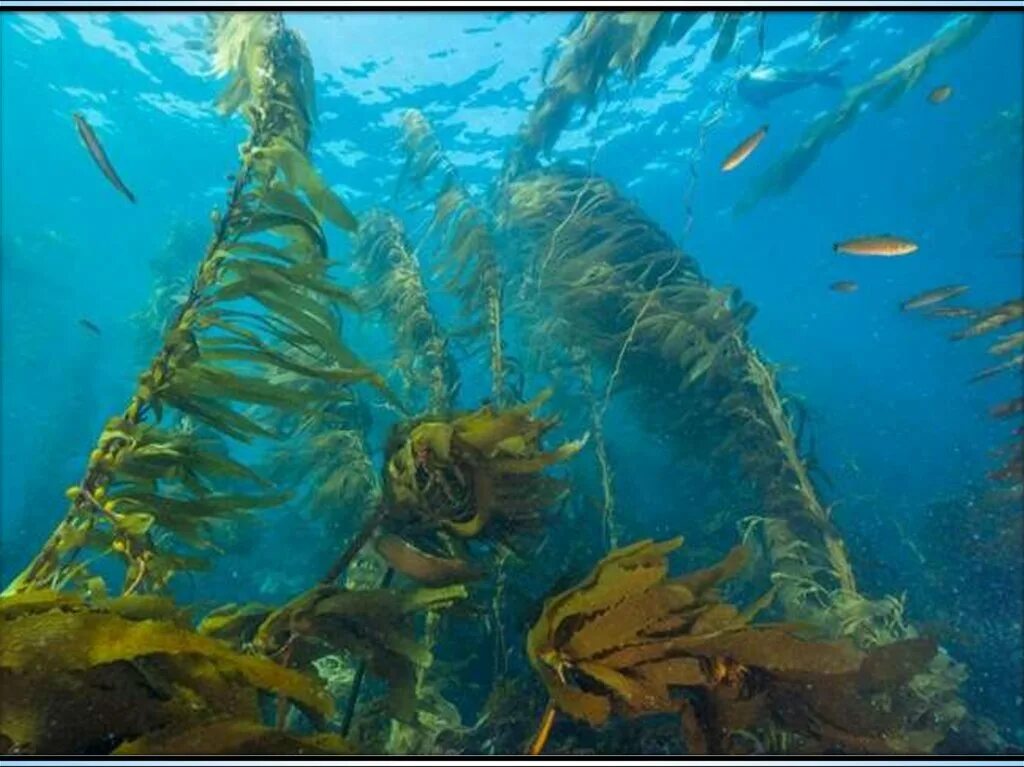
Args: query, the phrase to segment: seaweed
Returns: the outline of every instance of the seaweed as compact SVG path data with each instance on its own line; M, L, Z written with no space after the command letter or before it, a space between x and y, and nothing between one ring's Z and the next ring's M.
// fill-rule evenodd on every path
M719 597L718 585L736 574L746 560L743 548L736 548L717 566L669 579L666 556L682 544L681 537L660 543L647 540L610 552L580 585L546 600L542 615L530 631L527 642L529 658L551 696L553 708L598 727L606 723L613 713L629 717L655 713L681 712L690 752L733 752L730 741L736 733L775 725L826 747L838 747L847 752L900 753L934 745L940 734L916 726L913 711L899 694L901 686L916 678L936 654L935 644L926 640L905 640L865 654L848 641L817 641L798 637L790 625L752 624L754 617L771 604L772 590L742 611ZM884 695L890 706L881 709L873 699ZM542 731L550 729L553 714L547 713ZM539 738L532 750L538 753L544 742Z
M426 117L420 111L410 109L403 116L403 142L407 158L403 174L419 184L436 171L440 172L442 183L436 198L430 229L439 233L445 253L440 268L449 274L444 288L459 299L464 319L471 324L470 333L478 336L485 328L489 341L489 363L491 374L492 398L499 406L510 399L506 381L506 361L502 331L502 277L491 219L487 212L473 201L455 166L450 162Z
M386 468L384 498L389 521L400 528L442 531L459 539L487 538L508 541L537 530L542 523L539 511L552 504L565 492L562 484L542 474L544 470L575 455L585 443L585 439L568 442L549 452L540 447L540 437L557 423L556 418L537 418L532 415L551 394L550 389L524 405L501 409L486 406L475 411L455 414L447 420L435 420L431 417L406 425L393 437Z
M429 665L431 658L429 650L415 640L413 618L417 612L443 609L466 596L465 588L459 585L402 592L384 588L351 591L322 584L305 592L267 615L256 631L252 641L253 647L262 654L280 657L286 666L309 667L325 655L344 652L365 662L370 673L385 680L389 686L389 710L394 717L408 721L414 717L416 668Z
M594 108L598 95L613 72L620 72L628 82L636 81L661 45L677 43L700 17L700 13L625 12L621 13L588 12L579 15L573 28L563 39L561 54L553 65L554 70L519 131L515 146L506 159L503 180L508 181L535 167L538 154L550 152L571 118L574 107L582 103L587 113ZM732 47L722 42L722 57ZM729 21L733 34L736 26Z
M261 691L293 700L314 718L330 715L334 704L314 679L259 657L240 653L218 640L194 632L169 600L150 597L131 597L88 602L76 596L38 590L0 598L0 618L4 639L0 655L0 674L3 678L4 704L0 711L0 732L16 753L107 753L140 737L161 739L204 724L212 717L228 717L254 734L262 726L259 699ZM227 733L210 733L210 747L232 749Z
M415 402L414 411L428 410L439 413L448 411L458 386L458 371L439 323L430 307L418 262L406 238L401 222L391 214L376 209L365 216L354 251L354 261L368 286L368 303L378 316L391 326L397 353L395 364L404 384L405 400Z
M217 477L256 480L252 473L188 429L159 426L167 409L178 412L224 436L243 442L275 434L251 413L254 405L298 413L347 395L346 385L365 380L384 388L378 376L360 364L338 338L337 307L354 307L352 298L330 281L322 217L350 230L356 222L311 167L307 155L311 126L311 63L302 41L274 14L240 14L213 18L217 71L234 75L221 107L227 112L240 108L251 130L224 214L215 218L215 230L185 298L168 324L162 346L144 372L124 412L108 421L90 457L82 480L68 491L70 510L29 566L7 587L7 594L33 588L61 587L88 574L84 563L74 563L84 545L119 554L126 564L124 591L164 587L171 574L189 563L156 539L168 536L193 549L209 548L210 532L220 521L283 502L280 493L222 494L212 488ZM318 394L292 385L290 377L273 378L284 373L333 385ZM245 308L251 303L263 307L263 314ZM232 404L250 407L250 412L238 411Z
M683 454L708 462L726 478L736 471L752 485L763 511L759 518L779 600L790 619L812 624L832 637L851 636L860 647L874 647L914 635L903 619L903 600L894 597L872 600L860 594L844 545L808 469L808 457L794 436L788 407L771 367L747 341L746 325L755 311L734 288L717 288L702 278L698 265L605 180L572 172L527 174L508 185L503 226L516 240L532 273L529 297L535 311L558 319L535 326L538 343L561 339L566 346L582 346L610 370L609 381L642 394L642 416L671 436ZM945 732L957 722L944 722Z

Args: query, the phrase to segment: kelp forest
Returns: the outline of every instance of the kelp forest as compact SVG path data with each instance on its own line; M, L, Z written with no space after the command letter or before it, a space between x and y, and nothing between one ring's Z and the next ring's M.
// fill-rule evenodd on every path
M471 184L425 112L409 108L395 132L393 193L356 209L318 167L314 59L281 13L211 14L203 54L223 87L215 109L246 127L237 158L225 157L226 193L209 221L180 221L162 253L147 255L152 300L130 320L139 329L138 373L127 401L79 451L82 472L60 508L34 509L51 527L0 597L0 750L10 754L931 754L1012 752L1013 740L968 695L972 669L948 638L914 617L915 584L869 578L833 509L838 502L805 431L803 401L780 382L779 368L750 338L757 309L738 287L712 282L683 241L695 214L686 197L684 238L674 240L627 191L583 164L559 158L559 138L575 120L601 107L611 81L636 82L658 51L670 52L705 15L712 19L714 61L727 58L743 30L764 36L765 12L581 12L543 64L544 85L487 188ZM751 184L736 213L785 193L830 143L868 109L894 108L938 58L968 43L989 19L969 14L867 81L853 85ZM1022 457L1019 425L984 477L972 478L973 501L932 509L931 523L966 530L985 566L1020 568ZM635 430L703 480L715 517L696 519L684 500L645 496L678 524L653 534L630 482L632 452L622 449L609 411L626 414ZM204 587L218 563L242 551L269 514L288 519L282 554L293 577L279 600L265 602ZM1019 296L967 317L958 338L986 335L1024 315ZM1021 371L1020 332L1003 339L1000 361L978 378ZM842 35L846 14L818 13L812 36ZM372 326L385 350L368 362L359 336ZM1020 398L994 407L993 418L1020 421Z

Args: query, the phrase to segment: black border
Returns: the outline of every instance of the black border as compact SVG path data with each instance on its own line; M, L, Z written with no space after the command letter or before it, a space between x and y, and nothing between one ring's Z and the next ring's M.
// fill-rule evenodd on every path
M912 5L891 5L884 2L870 5L857 5L838 0L831 2L824 0L814 4L794 5L782 0L755 5L747 2L724 0L729 4L673 3L658 5L624 0L616 5L600 6L572 0L541 5L524 0L505 2L498 0L493 4L470 2L457 5L438 5L427 0L406 5L396 5L386 0L362 0L355 6L310 6L298 0L294 3L280 0L263 4L224 5L204 0L175 0L119 5L99 1L92 6L69 0L69 2L7 3L0 4L0 12L159 12L163 13L189 11L225 12L267 10L278 10L288 12L329 12L350 13L373 12L408 13L423 11L439 13L488 12L578 12L594 10L612 12L623 10L649 12L672 10L712 11L726 9L741 9L771 12L811 12L824 9L864 12L879 11L891 13L946 12L1024 12L1024 2L1001 6L995 2L976 5L960 4L940 5L923 0Z

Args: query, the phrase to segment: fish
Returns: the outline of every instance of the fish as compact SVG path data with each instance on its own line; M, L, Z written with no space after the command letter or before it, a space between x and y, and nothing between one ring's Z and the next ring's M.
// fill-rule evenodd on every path
M969 383L973 383L990 378L1004 371L1024 366L1024 354L1020 354L1011 359L985 369L978 373L969 380Z
M918 245L911 240L887 234L882 234L855 238L833 244L834 252L858 256L889 257L905 256L913 253L918 250Z
M937 105L943 103L952 95L953 91L952 86L944 85L935 88L928 94L928 101L933 104Z
M1018 331L1000 339L1001 340L994 344L987 350L991 354L1001 354L1024 345L1024 331Z
M930 316L942 318L967 318L977 316L978 311L965 307L941 306L930 309L927 313Z
M969 289L966 285L957 284L939 287L923 292L908 299L901 303L900 307L902 311L908 311L928 306L945 301L951 298L962 294Z
M952 340L960 340L982 335L1024 317L1024 299L1017 299L1006 302L982 315L979 319L964 329L952 335Z
M92 333L97 336L101 335L101 329L95 324L89 320L84 318L79 318L79 324L84 328Z
M832 291L840 293L851 293L855 292L860 288L857 282L845 280L843 281L838 281L833 283L829 286Z
M76 112L72 116L79 134L91 156L103 174L114 187L128 198L130 202L135 203L136 199L134 195L121 180L111 163L93 130L86 120L84 116Z
M768 132L768 125L762 125L757 131L747 138L728 155L720 168L724 172L728 172L733 170L746 160L748 156L752 153L763 140Z
M1024 412L1024 396L1020 396L1012 399L991 408L990 413L994 418L1004 418Z
M737 94L750 104L759 107L765 107L777 99L813 86L832 88L843 88L843 82L839 72L848 63L846 59L842 59L823 69L788 68L763 65L752 68L739 76L736 83Z

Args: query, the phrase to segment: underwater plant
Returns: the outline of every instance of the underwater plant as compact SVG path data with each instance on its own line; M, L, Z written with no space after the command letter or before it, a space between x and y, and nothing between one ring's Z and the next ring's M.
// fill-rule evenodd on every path
M430 231L437 231L441 238L444 254L440 268L449 274L444 288L456 296L461 303L463 317L472 323L470 334L477 335L486 332L488 338L492 397L495 403L500 405L512 399L507 389L502 312L502 278L490 216L472 200L455 167L444 152L427 118L419 110L409 109L403 116L403 142L407 159L401 175L419 185L436 170L440 169L442 182L435 201Z
M165 598L150 596L84 598L43 589L0 598L0 629L4 638L0 651L0 680L4 689L0 718L0 743L5 753L243 753L250 749L265 752L347 753L351 749L336 736L324 734L308 739L276 732L262 724L261 692L292 701L314 720L331 714L334 704L314 679L258 656L238 652L219 640L193 631L187 613Z
M546 600L542 616L528 633L528 655L552 698L532 753L539 753L557 711L599 727L614 714L632 717L653 713L680 712L689 753L745 753L743 738L774 726L812 745L815 751L835 747L847 752L896 753L929 751L942 735L912 719L914 697L901 688L924 670L937 651L932 640L909 639L864 653L847 640L823 641L799 637L794 626L752 623L755 616L771 604L774 588L743 611L723 600L716 589L744 565L746 551L739 546L715 566L670 579L666 556L682 544L681 537L659 543L647 540L610 552L581 584Z
M538 313L556 317L537 328L548 344L557 336L567 345L581 345L610 370L609 380L642 394L644 403L657 402L658 408L642 408L651 425L670 435L683 453L707 461L726 477L738 474L756 492L762 511L747 532L759 529L772 566L772 580L788 618L809 623L831 637L851 636L859 647L870 648L915 635L903 620L903 600L891 597L873 600L860 593L842 540L813 479L813 458L800 443L792 426L792 405L781 393L772 370L747 340L745 326L755 311L734 289L713 287L701 275L696 262L676 248L671 239L602 178L570 172L539 172L524 175L508 185L503 225L523 250L531 300ZM944 733L957 722L944 722Z
M578 15L560 43L561 50L556 63L550 60L545 63L545 75L552 66L553 73L535 102L517 137L516 145L507 157L503 176L507 181L535 167L538 154L550 152L571 118L576 105L582 103L588 112L594 108L599 92L613 72L620 72L627 81L634 81L646 68L653 55L661 46L678 42L700 18L700 13L625 12L621 13L587 12ZM735 21L729 20L725 29L727 38L730 29L735 35ZM722 42L723 57L732 43ZM728 13L715 15L731 17L741 15Z
M500 409L488 406L439 421L430 416L399 429L389 450L384 483L384 496L389 524L411 531L442 531L458 539L469 540L483 537L512 544L518 536L537 530L541 523L540 511L555 502L564 492L564 485L540 472L577 454L587 439L570 441L548 452L540 447L540 438L557 423L557 418L537 418L532 415L552 393L547 390L523 405Z
M354 263L368 286L364 303L391 326L397 353L395 363L404 387L406 401L413 412L426 411L440 413L448 411L458 386L458 371L438 322L430 307L418 262L406 238L401 222L391 214L375 209L364 217L353 253Z
M326 276L329 265L321 217L351 231L356 221L318 176L307 157L313 109L311 63L301 39L285 27L279 15L253 13L214 17L217 72L234 77L219 105L226 113L240 108L250 127L250 137L241 149L241 165L187 296L169 323L161 347L144 373L123 413L109 420L91 454L82 480L68 491L70 510L28 567L7 587L6 594L41 588L60 588L88 577L87 563L75 561L84 547L117 553L126 564L123 592L163 587L174 572L196 566L195 560L166 545L167 538L198 552L212 548L211 533L221 521L281 503L284 496L266 489L256 494L221 494L214 489L215 479L225 477L265 486L257 475L190 430L160 425L167 409L183 414L227 437L246 442L255 437L274 437L272 430L231 403L300 412L320 404L318 396L270 377L279 372L333 384L326 396L344 399L349 383L381 380L360 364L339 339L332 307L354 302Z

